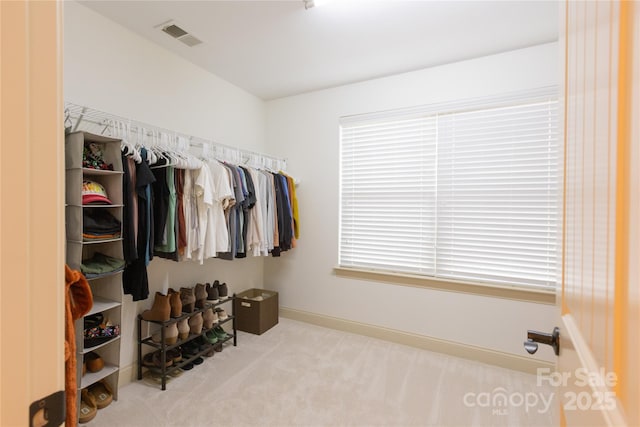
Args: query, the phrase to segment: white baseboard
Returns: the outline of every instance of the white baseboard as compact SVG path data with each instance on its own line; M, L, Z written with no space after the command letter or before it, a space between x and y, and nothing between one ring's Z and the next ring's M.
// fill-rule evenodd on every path
M134 363L128 366L120 368L119 372L118 389L134 381L137 381L137 365L134 361Z
M284 307L279 307L281 317L283 317L320 326L371 337L426 350L463 358L527 373L536 374L538 368L545 368L554 369L553 363L480 347L439 339L358 322L313 313Z

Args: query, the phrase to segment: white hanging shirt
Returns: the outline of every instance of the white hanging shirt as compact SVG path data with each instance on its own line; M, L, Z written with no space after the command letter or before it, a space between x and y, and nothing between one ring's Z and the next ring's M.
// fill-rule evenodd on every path
M198 215L200 245L194 258L202 264L205 258L209 258L215 256L215 230L213 218L213 210L215 199L213 184L210 171L208 165L203 163L196 181L196 188Z
M209 167L215 196L215 201L213 205L212 225L215 230L215 242L214 247L215 252L230 252L230 247L229 232L224 212L226 208L230 206L234 198L229 175L227 169L217 161L214 160L208 163Z

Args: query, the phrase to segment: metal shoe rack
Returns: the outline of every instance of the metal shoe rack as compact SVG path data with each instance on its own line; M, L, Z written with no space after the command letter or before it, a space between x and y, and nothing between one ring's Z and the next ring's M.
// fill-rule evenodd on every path
M210 347L186 358L183 354L183 360L168 367L166 366L167 356L167 351L176 348L204 335L209 329L202 329L200 334L190 334L185 340L179 340L174 344L166 344L165 340L166 326L176 323L185 319L203 312L210 308L214 309L219 306L234 301L237 295L233 294L233 296L215 303L205 303L203 308L197 309L190 313L184 313L179 317L171 319L167 321L153 321L143 320L141 313L138 317L138 380L142 380L143 368L144 367L161 376L161 389L166 391L166 384L167 376L176 370L192 362L211 350ZM228 317L213 324L212 328L222 325L229 322L232 322L233 333L223 340L211 345L212 347L221 346L233 338L233 345L237 347L237 340L236 319L234 311L235 304L231 303L231 313ZM144 344L160 351L160 361L161 367L149 367L142 364L143 358L142 349ZM150 336L143 337L142 322L152 323L160 326L160 343L154 342Z

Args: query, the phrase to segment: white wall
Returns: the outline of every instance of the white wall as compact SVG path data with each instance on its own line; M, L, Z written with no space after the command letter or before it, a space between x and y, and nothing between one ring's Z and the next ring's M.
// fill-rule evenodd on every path
M76 2L64 2L64 88L65 100L191 135L213 139L221 143L258 151L265 151L265 107L263 101L133 33ZM209 260L202 266L191 262L179 263L155 258L148 268L149 277L150 299L134 303L129 295L124 298L122 326L121 367L128 367L135 361L136 347L136 315L151 305L155 291L166 292L168 287L192 286L197 282L219 280L228 282L231 293L262 285L263 260L258 257L232 261Z
M265 261L265 284L267 288L279 291L281 306L394 329L524 356L523 344L527 329L551 331L556 321L556 311L553 306L473 295L340 278L331 274L338 261L339 167L339 118L343 116L492 95L557 84L559 76L557 44L553 43L520 50L301 95L267 102L267 145L269 153L287 158L290 173L301 181L298 192L301 215L301 238L297 249L278 260ZM552 350L540 349L536 357L553 361Z

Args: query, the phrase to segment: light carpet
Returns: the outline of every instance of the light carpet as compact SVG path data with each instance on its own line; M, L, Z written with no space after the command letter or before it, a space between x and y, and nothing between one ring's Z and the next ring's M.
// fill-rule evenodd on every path
M553 389L537 386L535 376L371 338L320 327L287 319L280 319L280 324L260 336L239 332L237 347L229 346L202 364L169 381L166 392L150 380L136 381L121 388L118 400L100 412L87 426L421 426L549 426L557 424L558 410L554 400L545 411L544 399L553 398Z

